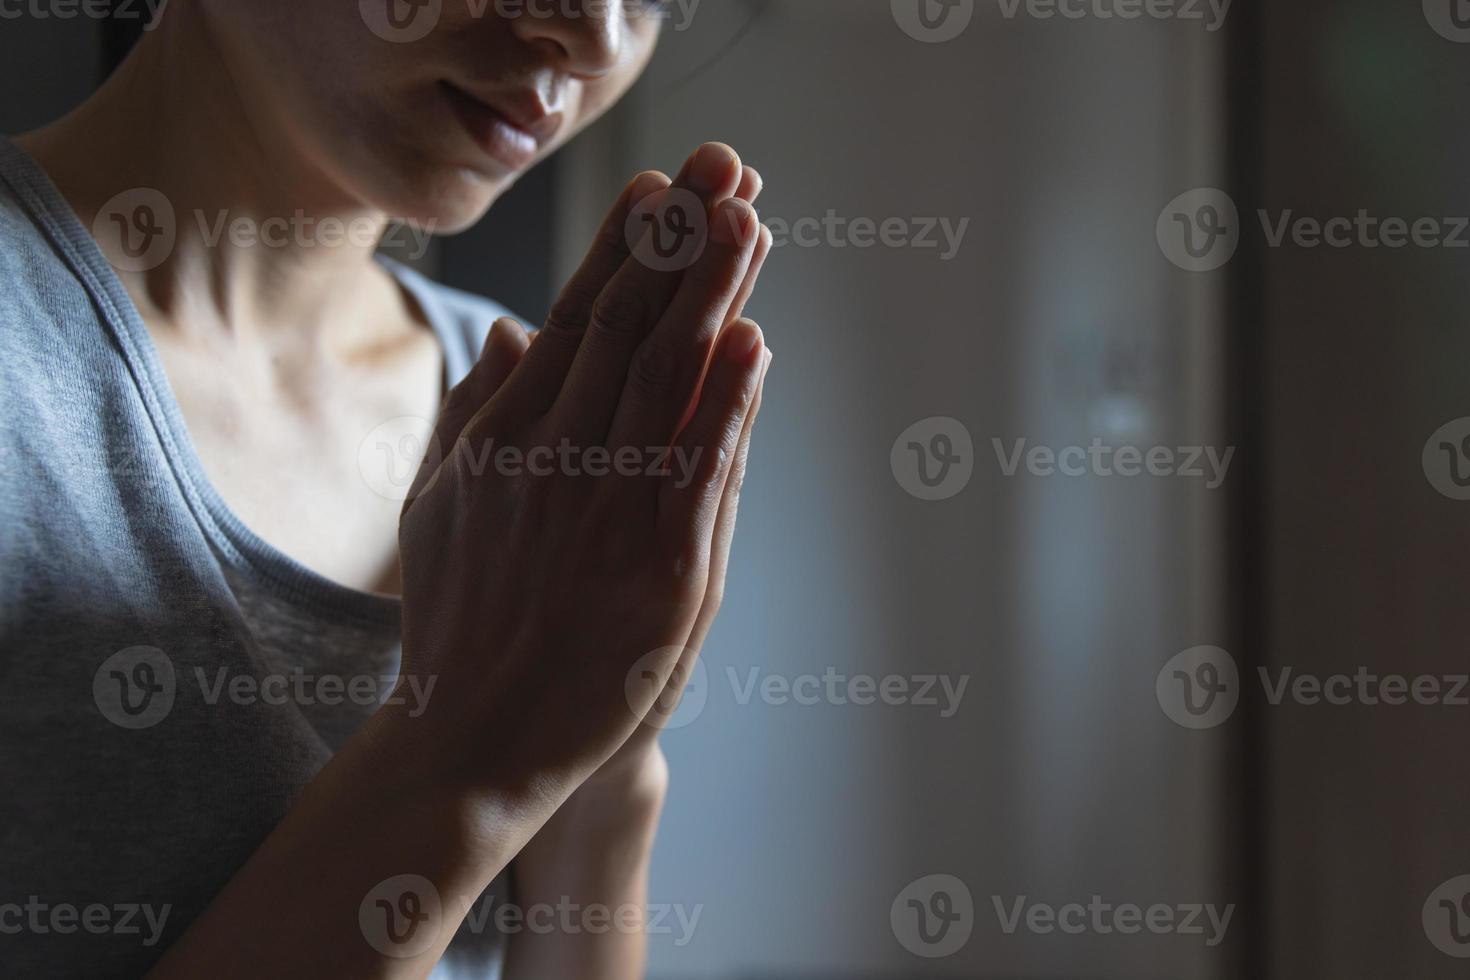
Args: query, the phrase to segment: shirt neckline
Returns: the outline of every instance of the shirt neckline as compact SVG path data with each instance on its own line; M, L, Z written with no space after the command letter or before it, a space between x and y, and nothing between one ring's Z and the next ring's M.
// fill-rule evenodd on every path
M384 628L398 629L401 623L402 599L352 588L314 571L261 538L238 517L215 488L193 446L178 403L142 317L97 242L39 164L23 148L0 135L0 173L13 188L35 222L95 301L101 322L112 335L136 385L167 458L168 465L196 521L220 557L234 569L251 576L283 599L316 612L351 618ZM442 351L446 385L463 367L464 354L453 342L453 331L427 280L397 262L380 257L378 261L420 308Z

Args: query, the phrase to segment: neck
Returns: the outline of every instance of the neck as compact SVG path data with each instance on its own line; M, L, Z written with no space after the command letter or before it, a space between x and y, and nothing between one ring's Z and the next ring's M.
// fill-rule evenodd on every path
M176 242L162 262L145 271L119 273L144 312L192 330L302 334L363 322L353 314L371 300L381 306L385 279L371 258L388 222L386 214L351 198L302 148L306 145L265 99L251 99L249 80L232 71L228 57L192 4L175 4L96 94L61 121L18 140L46 170L89 228L118 194L143 187L160 192L172 208Z

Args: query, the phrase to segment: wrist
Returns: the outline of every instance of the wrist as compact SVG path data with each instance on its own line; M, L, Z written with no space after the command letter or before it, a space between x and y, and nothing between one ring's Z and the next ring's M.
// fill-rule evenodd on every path
M656 741L649 740L646 744L628 744L583 783L562 808L571 818L584 825L602 825L635 827L657 823L667 795L669 780L669 770L666 758Z
M568 878L621 879L644 871L651 854L667 790L668 772L666 761L654 743L649 750L622 751L580 786L536 835L516 860L522 876Z
M466 842L482 842L495 851L508 845L513 853L523 847L555 811L566 791L562 781L547 773L532 779L510 765L492 766L470 761L482 753L467 752L463 746L494 744L492 740L447 726L442 717L413 716L400 706L386 705L373 715L344 750L350 750L377 775L381 795L425 806L443 815L442 822Z

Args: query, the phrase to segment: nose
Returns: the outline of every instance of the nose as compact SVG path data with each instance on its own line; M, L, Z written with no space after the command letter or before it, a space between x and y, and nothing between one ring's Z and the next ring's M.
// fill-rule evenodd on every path
M621 55L626 29L624 5L620 0L524 0L515 5L520 10L514 17L515 30L522 39L546 50L556 61L558 66L570 74L585 79L594 79L607 74L616 66Z

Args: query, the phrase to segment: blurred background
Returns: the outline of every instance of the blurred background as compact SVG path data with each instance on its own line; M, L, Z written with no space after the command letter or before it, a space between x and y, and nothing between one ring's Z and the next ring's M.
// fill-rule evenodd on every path
M1463 0L1215 0L687 0L672 5L657 63L627 102L523 183L472 233L439 242L424 263L448 282L496 297L536 323L583 251L608 199L638 169L672 169L703 139L729 141L768 181L759 207L779 238L752 311L778 357L757 437L725 607L692 692L664 740L674 780L654 867L651 901L698 919L653 938L651 976L665 980L901 980L905 978L1463 978L1469 940L1470 709L1451 695L1469 657L1470 490L1470 134L1451 104L1470 79L1470 6ZM80 102L126 46L133 21L0 15L0 131L23 132ZM1393 705L1367 680L1334 705L1280 682L1337 676L1439 680L1434 702ZM1310 226L1362 213L1379 224L1329 245ZM1389 218L1436 223L1419 234L1390 243ZM1125 446L1152 462L1130 477Z

